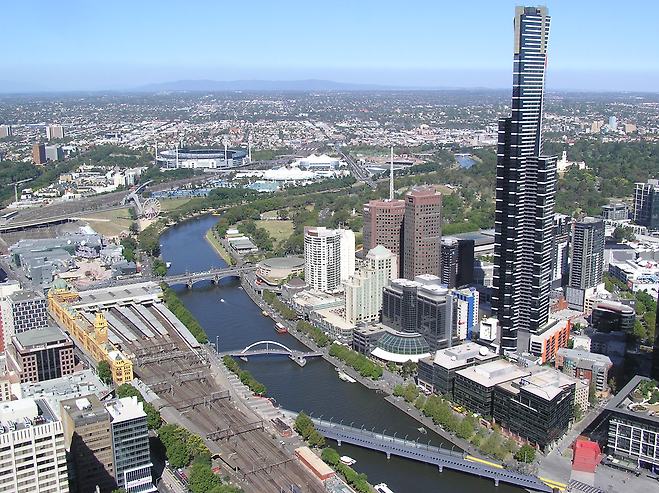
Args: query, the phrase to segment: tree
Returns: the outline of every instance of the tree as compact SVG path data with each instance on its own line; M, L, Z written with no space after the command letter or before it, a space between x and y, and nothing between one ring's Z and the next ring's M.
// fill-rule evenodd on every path
M97 367L97 371L99 379L106 384L112 383L113 379L112 372L109 363L103 360L98 363Z
M456 433L459 438L465 439L469 439L474 433L474 426L472 418L466 416L459 424L457 428L457 432Z
M617 390L617 382L615 378L616 377L611 377L608 381L608 385L610 389L611 393L615 394Z
M526 463L530 463L534 461L536 453L536 449L531 446L527 444L525 444L515 453L514 457L517 461Z
M621 242L622 240L633 241L635 240L635 235L631 227L619 226L614 229L613 237L616 241Z
M214 473L209 465L197 462L192 465L189 480L188 486L192 493L207 493L211 490L222 485L220 478Z
M184 442L178 440L173 442L170 446L166 447L166 454L168 462L174 467L179 468L187 466L190 460L190 455L187 447Z
M583 416L583 410L581 409L581 405L577 403L575 403L573 407L573 415L575 422L580 421Z

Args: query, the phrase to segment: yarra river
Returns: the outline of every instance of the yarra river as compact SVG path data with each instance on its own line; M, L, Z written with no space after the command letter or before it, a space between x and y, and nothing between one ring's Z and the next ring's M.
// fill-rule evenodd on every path
M287 358L256 358L242 365L267 387L268 393L283 408L310 413L357 426L381 431L385 428L387 434L416 439L438 445L443 440L434 433L421 434L418 429L421 425L401 411L383 400L382 396L355 383L347 383L338 379L336 370L323 359L312 359L303 369ZM260 310L243 291L238 280L224 280L217 286L207 282L197 283L191 291L184 286L174 286L182 301L197 318L213 343L219 338L220 351L241 349L258 340L276 340L293 349L305 347L290 335L278 335L274 330L272 320L263 316ZM520 490L503 484L497 487L490 481L449 471L439 472L435 467L396 457L389 459L383 454L347 445L337 448L342 455L348 455L358 461L354 467L359 473L366 473L372 484L384 482L396 493L487 492L509 493ZM168 230L161 238L162 257L171 264L170 274L207 270L226 265L203 237L219 218L213 216L204 216L180 224Z

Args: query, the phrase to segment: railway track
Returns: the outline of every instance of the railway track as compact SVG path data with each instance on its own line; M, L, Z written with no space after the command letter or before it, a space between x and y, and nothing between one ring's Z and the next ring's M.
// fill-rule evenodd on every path
M221 449L220 457L224 462L226 471L237 481L246 492L277 493L290 490L293 483L305 492L320 493L325 491L324 487L287 451L280 446L279 441L273 432L264 427L255 426L255 417L245 415L230 399L221 399L187 408L184 403L225 390L217 384L208 365L204 367L204 378L181 382L176 380L179 374L190 372L191 366L200 366L184 358L177 358L160 363L156 362L137 367L136 372L143 381L170 382L173 392L161 392L158 396L170 406L178 410L194 423L205 435L224 430L235 430L234 434L227 432L217 434L212 441ZM140 345L144 350L148 350L148 344L143 338Z

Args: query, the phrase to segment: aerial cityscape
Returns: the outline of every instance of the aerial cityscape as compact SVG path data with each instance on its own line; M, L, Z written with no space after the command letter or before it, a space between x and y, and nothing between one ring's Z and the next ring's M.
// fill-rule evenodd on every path
M659 67L653 59L643 69L633 63L659 41L649 23L657 9L648 5L638 39L617 29L644 9L603 6L598 22L611 21L599 52L570 66L583 52L582 37L602 27L587 17L599 4L520 6L504 2L416 7L428 15L393 38L383 24L404 24L410 14L387 4L338 6L351 20L313 10L296 2L256 5L244 31L229 20L238 8L197 0L180 13L122 1L110 12L66 2L58 12L30 0L8 8L10 37L17 36L14 25L41 14L54 21L4 60L0 96L0 492L87 493L289 493L545 492L610 493L656 491L659 485ZM423 31L438 18L446 65L426 60L435 49ZM449 49L456 28L471 40ZM39 42L52 39L53 54L37 54ZM398 68L381 65L390 55L402 63ZM126 14L120 37L114 22ZM477 16L469 27L458 19Z

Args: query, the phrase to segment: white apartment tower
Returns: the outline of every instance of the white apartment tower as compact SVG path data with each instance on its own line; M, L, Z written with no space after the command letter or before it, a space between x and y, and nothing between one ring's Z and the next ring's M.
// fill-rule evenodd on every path
M345 316L347 322L354 325L361 322L370 322L378 320L382 304L382 294L389 281L398 277L397 255L381 245L379 245L369 251L365 258L364 265L344 282L345 298L346 303Z
M355 236L351 230L337 229L328 229L324 227L306 227L304 235L305 281L310 288L325 292L337 292L341 290L342 282L354 273L355 267Z
M16 493L68 493L69 491L65 443L62 423L44 400L21 399L0 404L0 478L0 491Z
M60 139L64 138L64 131L62 125L57 124L54 124L46 126L46 136L47 140Z

